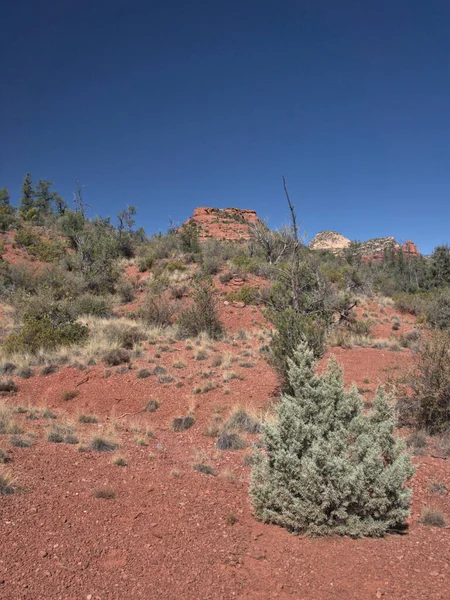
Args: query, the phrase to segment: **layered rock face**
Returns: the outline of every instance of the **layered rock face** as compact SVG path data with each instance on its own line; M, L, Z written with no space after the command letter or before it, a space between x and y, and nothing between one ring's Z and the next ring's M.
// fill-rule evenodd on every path
M413 242L408 240L402 246L397 242L393 236L374 238L367 241L358 243L358 251L361 255L364 262L378 262L382 260L387 249L402 250L405 255L410 256L419 256L419 252L417 247ZM336 232L330 231L322 231L315 236L309 244L310 248L316 250L327 250L337 254L341 254L351 245L351 240Z
M240 241L247 241L251 238L249 227L252 224L258 223L259 219L255 211L248 209L230 208L220 209L209 207L200 207L195 209L192 217L190 217L186 223L195 222L199 230L199 239L204 240L211 238L216 238L221 240Z

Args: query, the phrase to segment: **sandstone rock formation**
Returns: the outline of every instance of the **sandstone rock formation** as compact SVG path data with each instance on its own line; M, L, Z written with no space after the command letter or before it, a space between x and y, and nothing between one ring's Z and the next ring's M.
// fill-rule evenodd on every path
M250 234L249 225L259 222L259 218L254 210L247 209L231 208L220 209L209 207L199 207L194 210L193 216L188 219L185 223L195 222L199 229L199 238L201 241L209 238L216 238L221 240L242 241L246 241L250 239Z
M406 241L402 246L391 236L375 238L357 244L357 249L364 262L378 262L382 260L386 249L402 250L406 256L419 256L419 252L416 245L411 241ZM315 236L309 244L310 248L316 250L327 250L337 254L342 254L350 245L351 241L339 233L332 231L322 231Z

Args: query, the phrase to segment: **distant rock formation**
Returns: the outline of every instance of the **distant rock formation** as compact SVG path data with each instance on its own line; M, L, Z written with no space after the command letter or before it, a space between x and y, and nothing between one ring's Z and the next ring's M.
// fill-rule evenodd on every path
M329 230L320 232L310 241L309 246L311 249L320 250L328 250L336 254L342 253L350 244L351 240L339 233Z
M254 210L247 209L231 208L220 209L209 207L199 207L194 210L193 216L185 222L187 223L195 222L199 230L199 240L205 240L211 238L216 238L221 240L240 241L247 241L251 238L249 226L259 222L259 218Z
M405 255L412 256L419 256L420 254L416 245L410 239L401 245L391 236L388 237L374 238L367 241L358 243L357 248L364 262L378 262L382 260L386 249L402 250ZM350 246L351 240L336 232L332 231L321 231L310 241L309 247L314 250L327 250L335 254L343 254L346 249Z

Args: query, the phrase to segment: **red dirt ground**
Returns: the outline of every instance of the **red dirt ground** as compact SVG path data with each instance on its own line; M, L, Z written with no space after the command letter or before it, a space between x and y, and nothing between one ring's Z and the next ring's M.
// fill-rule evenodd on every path
M0 447L9 452L13 461L7 466L17 478L18 492L0 498L0 598L7 600L120 600L127 598L264 600L270 598L304 600L352 599L427 600L448 599L450 579L450 530L423 526L419 521L423 506L436 506L450 519L450 496L431 493L427 487L436 480L450 488L450 462L429 455L413 457L418 470L413 480L413 505L407 533L378 539L353 540L346 538L312 539L294 536L280 528L255 521L248 498L249 467L243 461L249 450L222 453L215 448L215 438L204 434L214 415L225 419L235 405L264 410L276 399L277 379L258 350L264 343L262 314L250 307L221 306L222 316L231 336L228 342L214 342L206 360L194 360L195 345L189 350L184 342L149 344L144 356L132 359L133 369L120 375L114 366L107 378L103 364L82 371L68 366L49 376L35 375L28 380L16 379L20 392L5 399L12 406L50 407L57 415L57 423L82 414L97 414L100 424L76 424L78 437L85 445L93 435L113 431L121 447L116 453L79 452L76 445L53 444L46 441L47 419L27 420L25 414L15 415L16 423L35 437L31 448L11 447L8 436L0 436ZM400 375L411 366L410 350L332 348L330 352L344 365L346 383L354 381L371 395L378 383ZM238 358L229 369L244 378L223 382L223 367L212 366L213 357L227 352ZM136 369L156 367L163 366L176 381L161 385L153 375L145 379L136 378ZM172 432L171 419L187 415L190 410L195 417L194 427L182 433ZM100 487L109 487L117 494L112 500L95 498L92 492ZM196 459L212 466L216 477L192 469ZM193 394L194 387L213 380L218 387L205 393ZM161 406L152 414L140 412L149 399L157 399ZM148 427L154 433L144 447L135 442ZM129 466L119 467L111 463L117 453L125 457ZM64 401L63 392L77 390L79 396ZM180 360L187 366L178 370L173 365ZM253 368L239 365L243 362L253 363Z

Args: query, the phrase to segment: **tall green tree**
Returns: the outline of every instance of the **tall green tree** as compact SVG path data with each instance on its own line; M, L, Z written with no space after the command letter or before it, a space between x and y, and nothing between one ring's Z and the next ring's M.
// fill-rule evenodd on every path
M10 201L10 196L8 191L6 187L2 187L0 190L0 231L6 231L11 228L14 223L15 219L15 209L11 206Z
M27 173L24 179L21 189L21 196L19 206L19 212L21 217L25 220L36 220L37 214L34 197L34 191L31 177L30 173Z

